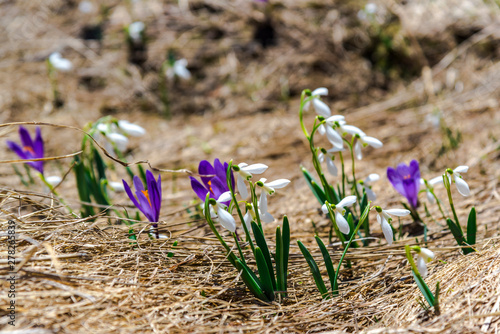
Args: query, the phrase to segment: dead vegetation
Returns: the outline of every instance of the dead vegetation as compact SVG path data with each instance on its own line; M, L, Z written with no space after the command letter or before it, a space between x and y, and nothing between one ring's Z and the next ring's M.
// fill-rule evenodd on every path
M16 329L23 333L136 333L140 332L197 333L228 332L278 332L457 333L498 332L500 321L500 237L499 100L499 7L493 2L470 1L442 2L385 2L395 39L406 37L387 55L394 64L389 70L365 54L377 39L355 18L362 3L292 1L276 2L271 10L274 43L263 45L256 32L267 21L264 9L249 1L224 2L206 1L107 3L111 8L105 19L79 14L76 3L54 1L41 3L0 1L2 35L0 69L0 122L41 121L81 127L107 113L141 123L149 132L143 140L134 142L130 160L149 160L153 166L164 169L188 168L194 171L201 158L267 163L275 176L292 179L289 191L270 200L270 209L276 217L287 214L291 221L292 241L288 299L282 304L265 304L251 297L203 221L193 219L186 210L194 196L183 173L164 173L164 201L160 228L172 238L152 241L147 236L148 224L136 223L137 246L127 239L127 228L110 215L89 219L70 216L59 203L38 188L24 189L8 163L0 164L2 183L0 190L0 233L5 233L8 220L15 220L19 234L17 250L19 280L16 289L17 316ZM463 257L442 222L429 222L428 247L436 252L438 261L430 263L429 287L441 283L441 316L424 311L415 299L421 298L404 256L404 244L415 244L415 238L404 237L390 247L378 239L368 247L351 250L347 256L355 263L353 270L344 269L341 275L341 297L322 302L295 242L300 238L319 258L320 254L313 244L313 220L321 236L327 236L327 222L317 213L317 205L300 174L299 165L311 166L308 152L300 133L297 117L298 96L303 88L329 87L331 95L325 100L351 122L384 142L384 148L368 151L357 166L360 177L375 172L384 175L385 168L417 157L425 178L437 176L446 168L464 164L470 167L467 177L473 196L456 201L462 218L474 204L478 211L479 226L477 252ZM162 119L163 108L158 90L158 71L168 49L188 59L194 79L170 86L172 121ZM147 22L148 59L142 66L128 65L122 27L137 19ZM78 70L59 76L65 105L54 110L44 59L51 51L64 51ZM61 156L78 151L81 134L72 129L44 129L49 156ZM384 206L398 205L400 199L384 178L373 186ZM71 173L58 190L75 209L79 207ZM100 42L80 39L84 27L103 23L104 39ZM3 291L8 273L4 235L0 234L0 271ZM47 163L53 171L69 171L71 163ZM10 330L4 306L0 311L1 330ZM407 63L414 65L414 74L401 81ZM2 136L14 137L15 127L2 127ZM128 206L127 198L115 196L117 208ZM2 161L14 160L6 148L0 151ZM331 253L334 262L341 256L335 244ZM0 299L5 306L10 300L2 292ZM116 180L126 175L117 167ZM383 235L372 217L373 229ZM456 147L449 139L461 137ZM430 207L431 213L437 218L437 208ZM269 236L277 223L268 226ZM174 239L180 243L172 250ZM434 126L437 114L440 126Z

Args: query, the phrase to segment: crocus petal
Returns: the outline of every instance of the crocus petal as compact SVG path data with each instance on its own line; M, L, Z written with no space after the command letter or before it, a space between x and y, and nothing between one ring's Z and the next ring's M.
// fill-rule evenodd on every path
M118 123L118 127L124 132L129 135L138 137L142 136L146 133L145 129L138 125L132 123L126 120L119 120Z
M332 159L328 158L327 161L327 169L331 175L336 176L337 176L338 172L338 170L334 163L333 163Z
M339 202L336 206L338 207L342 207L349 206L355 203L356 201L356 196L347 196Z
M387 172L387 176L389 180L393 186L401 195L406 196L406 195L402 180L399 173L393 168L392 167L388 167Z
M210 191L204 187L198 180L191 176L190 175L191 185L191 186L193 190L200 199L200 200L205 201L207 193Z
M135 190L141 192L145 190L144 186L141 180L138 176L134 176L133 179L133 183ZM146 173L146 177L147 179L147 175Z
M215 174L215 170L214 168L209 161L205 160L201 160L199 164L198 171L201 177L201 179L207 189L210 189L210 186L209 181L213 178Z
M12 141L7 141L7 146L8 146L10 150L14 151L21 159L29 159L25 152L23 150L18 144Z
M409 210L405 209L386 209L388 210L383 210L387 213L396 216L405 216L410 214L411 212Z
M349 225L346 219L338 212L337 211L335 217L337 225L337 226L342 233L347 234L349 233L350 229Z
M44 144L42 136L40 127L37 127L36 130L36 134L35 139L33 143L33 149L37 158L43 158L44 156Z
M287 179L280 179L264 184L268 187L276 189L280 189L286 187L291 181Z
M466 173L468 171L469 167L467 166L458 166L458 167L454 169L454 172L462 173Z
M244 199L248 198L249 194L244 180L242 176L239 173L237 176L237 184L238 192L239 192L242 199Z
M129 186L126 182L125 180L122 180L124 188L126 192L130 199L137 208L140 208L140 206L134 195L133 195L131 190Z
M453 174L456 186L457 186L457 189L461 195L465 196L469 196L470 194L470 190L468 185L462 178L457 176L454 174Z
M328 89L324 87L319 87L321 88L318 88L313 91L312 91L311 95L314 96L319 95L323 96L327 96L328 94Z
M218 207L217 212L219 219L220 224L225 228L234 233L236 228L236 224L235 220L231 214L221 207Z
M422 277L423 278L427 277L428 273L428 272L425 259L418 255L416 263L419 272Z
M416 178L420 179L420 175L419 164L417 160L412 160L409 165L409 171L412 178Z
M33 143L30 135L28 131L25 127L21 126L19 128L19 133L21 140L22 146L25 147L33 148Z
M214 197L213 198L217 200L221 195L227 191L227 185L221 181L218 177L215 177L210 180L210 188Z
M331 111L329 107L322 101L318 99L314 99L312 102L314 108L317 114L324 117L328 117L331 115Z
M403 179L403 185L405 193L405 196L408 200L413 208L416 208L418 204L418 196L419 186L420 188L419 182L417 183L418 180L410 177L410 178Z
M216 176L222 181L224 182L227 178L227 173L226 175L227 170L224 166L220 161L219 159L215 159L214 162L214 168Z

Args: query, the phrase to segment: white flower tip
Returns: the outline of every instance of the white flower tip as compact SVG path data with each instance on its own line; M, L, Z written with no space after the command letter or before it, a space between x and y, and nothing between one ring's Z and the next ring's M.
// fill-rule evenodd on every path
M120 192L124 192L125 190L123 183L121 182L109 181L108 184L113 191L118 193Z
M466 173L468 171L469 167L464 165L461 165L454 169L454 172L462 173Z
M60 184L62 180L62 178L58 176L49 176L44 179L53 187L54 187Z
M138 125L130 122L126 120L119 120L118 123L119 128L124 132L129 135L136 136L142 136L146 133L145 129Z
M326 204L323 204L321 208L321 209L324 214L328 214L328 212L329 212Z
M320 87L320 88L315 89L312 93L313 96L318 95L324 96L328 95L328 89L324 87Z

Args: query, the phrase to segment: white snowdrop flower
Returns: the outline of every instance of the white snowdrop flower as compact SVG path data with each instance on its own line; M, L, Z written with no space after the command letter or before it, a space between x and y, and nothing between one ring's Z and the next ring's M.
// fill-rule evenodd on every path
M130 38L135 41L138 41L142 39L142 34L145 28L145 24L144 23L140 21L138 21L131 23L128 27L128 33Z
M330 174L334 176L337 176L338 172L337 168L333 162L334 158L334 153L338 152L343 150L343 149L335 147L331 148L333 149L325 150L323 149L318 152L318 160L323 163L326 158L327 169Z
M70 71L73 67L72 63L71 61L67 59L62 57L62 55L58 52L53 52L49 57L49 61L52 66L56 69L62 71Z
M410 211L406 209L393 209L383 210L381 207L377 206L375 208L377 212L377 222L381 225L383 233L389 245L393 244L393 232L390 223L393 219L388 215L403 216L410 215Z
M367 195L367 199L370 201L375 201L377 197L376 196L376 195L371 188L371 184L376 181L380 179L379 175L375 173L373 173L368 175L365 179L361 181L357 184L358 190L362 195L363 189L364 189Z
M174 62L173 66L166 69L166 73L167 78L172 79L173 79L175 75L185 80L189 80L191 78L191 74L189 70L187 69L187 65L188 63L186 59L181 59Z
M349 225L347 221L344 217L346 211L345 206L350 206L356 202L356 196L347 196L338 203L334 205L330 204L333 211L335 215L335 219L337 226L341 232L345 234L349 233L350 229ZM322 207L323 213L327 214L329 213L326 202Z
M417 268L420 274L423 278L427 277L428 273L427 266L426 264L432 260L435 256L435 254L431 251L429 249L418 247L419 248L415 249L417 253L417 260L416 262Z
M267 196L265 192L262 192L258 204L258 209L260 220L265 223L269 223L274 222L274 218L267 210ZM246 213L244 216L244 221L248 229L251 230L251 221L256 219L256 214L254 209L253 204L248 204Z
M328 95L328 89L324 87L322 87L315 89L311 94L312 98L313 97L311 101L306 102L304 105L304 110L307 111L309 110L311 102L312 102L314 108L317 114L326 118L330 116L331 115L331 111L329 107L323 102L319 99L319 96L324 96Z
M383 143L379 140L373 137L366 136L365 134L358 134L358 138L355 145L354 150L355 155L358 160L362 160L362 153L361 149L362 147L371 146L374 148L379 148L383 146Z
M125 189L122 182L109 181L108 184L113 191L118 193L126 191L125 190Z
M93 4L89 1L81 1L78 6L79 11L85 14L91 13L93 10Z
M280 189L286 187L290 182L290 180L286 179L280 179L273 181L269 182L265 182L268 180L265 178L261 178L256 184L263 189L266 193L270 195L274 194L276 190L274 189Z
M442 176L439 176L427 181L427 184L433 189L436 185L441 184L443 183L443 179ZM435 203L435 199L432 193L429 189L426 188L426 194L427 198L430 203ZM421 178L420 181L421 186L426 187L424 179Z
M142 136L146 133L145 129L138 125L130 122L126 120L119 120L118 122L118 126L125 134L138 137Z
M61 177L57 176L49 176L44 179L53 187L55 187L61 183L62 179Z
M368 3L367 5L366 3L364 10L365 8L366 13L371 14L375 14L377 11L377 5L374 3Z
M233 170L237 173L237 187L238 191L243 199L246 199L249 194L245 182L251 178L253 174L262 174L267 170L268 166L260 163L256 164L249 165L245 163L241 163L237 166L233 166Z
M128 143L129 141L127 137L119 133L113 132L106 134L106 138L108 138L111 142L115 144L117 149L122 152L124 152L127 148Z
M321 135L322 134L326 133L327 138L334 147L341 149L343 148L343 142L342 137L336 130L335 132L335 127L339 127L341 123L345 124L344 116L340 115L334 115L325 119L324 127L317 128Z
M449 169L446 170L449 179L451 184L451 176L452 176L456 185L457 189L461 195L465 196L469 196L470 194L470 190L468 185L464 180L460 174L461 173L465 173L467 172L469 167L467 166L459 166L453 170Z
M223 203L226 202L231 201L232 198L229 190L218 197L220 198L216 200L215 210L217 214L217 219L220 224L225 228L234 233L236 229L236 222L233 216L227 211L227 206Z

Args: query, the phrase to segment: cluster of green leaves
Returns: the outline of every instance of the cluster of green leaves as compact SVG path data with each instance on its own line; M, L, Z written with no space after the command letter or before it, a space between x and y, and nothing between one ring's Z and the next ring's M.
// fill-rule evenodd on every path
M227 173L227 182L233 199L230 205L237 209L246 236L246 240L251 249L253 257L256 263L258 275L249 267L242 248L247 244L242 245L242 241L233 233L234 242L238 250L238 255L233 252L231 247L226 242L218 231L212 218L210 212L210 193L208 193L205 201L204 212L205 218L208 223L210 228L226 251L228 260L241 274L243 281L253 295L262 301L269 302L275 300L277 294L280 298L286 296L287 288L288 264L290 244L290 230L287 216L284 216L282 227L278 226L276 230L276 246L274 255L273 257L265 237L259 215L256 215L256 221L251 221L251 226L254 237L253 241L244 221L243 216L237 202L231 180L232 163L230 162ZM255 193L255 187L251 186L252 201L257 209L257 197Z

